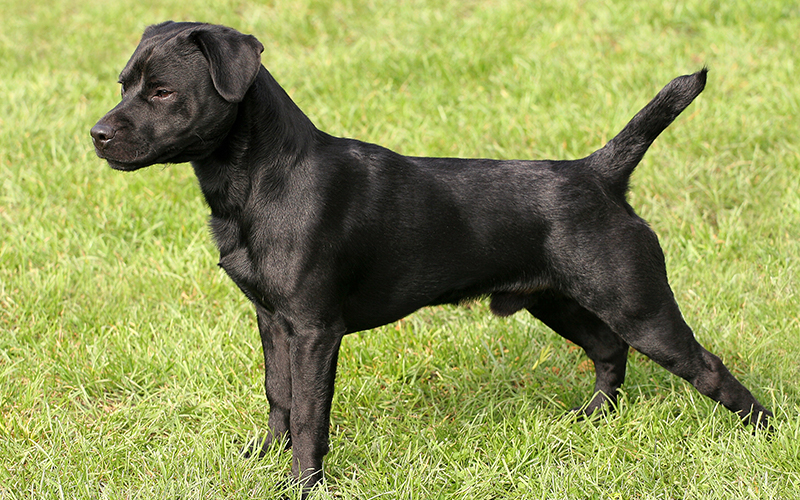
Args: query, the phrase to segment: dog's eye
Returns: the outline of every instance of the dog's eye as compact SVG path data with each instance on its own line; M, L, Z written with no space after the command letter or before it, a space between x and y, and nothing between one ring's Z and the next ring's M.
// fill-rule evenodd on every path
M173 94L173 92L169 90L163 89L159 89L154 92L153 97L157 99L163 99L167 98Z

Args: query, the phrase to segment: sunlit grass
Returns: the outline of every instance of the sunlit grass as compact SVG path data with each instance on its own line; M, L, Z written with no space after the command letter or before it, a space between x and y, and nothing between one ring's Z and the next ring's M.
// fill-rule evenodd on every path
M84 3L0 0L0 375L0 499L43 498L273 498L289 468L289 455L276 449L263 460L242 460L238 448L266 428L267 404L262 390L263 362L251 306L215 265L217 257L206 227L207 212L189 166L154 167L131 175L112 171L93 155L87 129L118 100L116 77L147 25L167 19L221 22L257 36L266 47L261 60L323 131L383 144L404 154L528 158L577 158L608 141L670 78L710 66L708 89L654 144L634 176L630 201L660 235L675 294L696 334L777 416L771 441L743 430L736 418L639 354L632 354L619 413L576 423L565 411L588 400L593 378L592 366L581 352L523 313L504 320L490 316L486 304L426 309L398 323L345 338L340 357L324 498L794 498L800 490L800 331L797 288L800 247L800 93L795 56L800 10L793 2L700 2L334 1L218 2L194 0Z

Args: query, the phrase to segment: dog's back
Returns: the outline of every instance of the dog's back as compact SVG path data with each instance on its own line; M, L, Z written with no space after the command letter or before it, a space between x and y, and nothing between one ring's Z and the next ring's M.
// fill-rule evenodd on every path
M503 317L527 306L538 291L557 288L573 274L573 261L563 256L576 253L575 245L592 248L611 240L605 232L628 224L637 227L627 237L636 241L650 238L651 231L624 200L630 175L654 140L703 90L707 75L705 70L673 80L605 146L584 159L569 161L543 160L538 161L413 157L402 156L382 147L350 139L329 138L324 155L345 159L328 168L341 169L340 176L351 180L328 191L329 207L348 207L333 214L320 213L321 220L338 221L327 228L325 223L317 225L320 242L336 238L341 242L341 260L353 265L346 275L353 286L344 306L352 330L368 328L394 321L425 305L457 302L485 295L492 295L492 310ZM359 235L365 231L372 235L368 246ZM593 243L578 241L575 234L595 239ZM566 263L555 272L551 263L562 260Z

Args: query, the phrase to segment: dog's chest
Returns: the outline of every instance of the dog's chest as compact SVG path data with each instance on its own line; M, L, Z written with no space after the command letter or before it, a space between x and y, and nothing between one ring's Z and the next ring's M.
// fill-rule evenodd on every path
M263 277L257 271L257 266L252 257L252 253L247 243L248 239L244 235L240 224L233 220L216 217L212 217L210 226L220 252L220 259L218 264L228 275L246 296L253 302L272 312L274 308L266 293L266 285L263 281Z

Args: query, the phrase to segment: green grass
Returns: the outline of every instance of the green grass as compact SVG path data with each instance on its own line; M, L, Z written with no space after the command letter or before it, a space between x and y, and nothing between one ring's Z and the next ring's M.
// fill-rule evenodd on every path
M0 499L199 499L272 498L289 469L290 455L275 450L262 460L242 460L236 450L266 427L267 406L262 387L263 360L251 307L215 264L217 257L206 227L207 212L189 166L156 167L128 175L111 171L92 151L87 129L119 100L116 79L146 25L167 19L218 22L255 34L264 44L263 62L322 130L386 145L405 154L525 158L577 158L601 146L672 77L710 66L709 85L696 102L660 137L634 175L631 202L659 233L677 299L696 334L776 415L773 439L743 431L736 418L639 354L632 354L619 413L588 422L574 422L564 411L587 400L594 376L584 354L523 313L504 320L490 316L485 303L423 310L396 324L350 336L343 342L327 464L327 488L318 498L489 499L520 498L800 498L800 329L798 299L800 240L800 89L796 53L800 8L792 1L659 2L491 1L438 0L401 2L286 0L267 2L189 0L98 2L0 0L0 358Z

